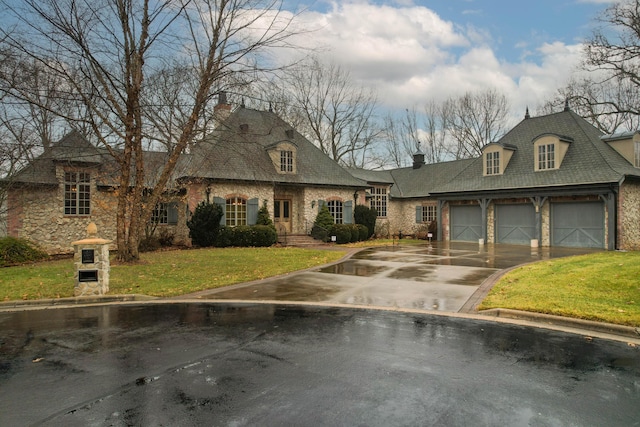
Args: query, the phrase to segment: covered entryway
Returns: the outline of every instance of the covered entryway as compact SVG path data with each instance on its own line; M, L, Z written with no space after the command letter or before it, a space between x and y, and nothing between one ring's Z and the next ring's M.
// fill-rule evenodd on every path
M291 218L291 199L274 199L274 221L276 229L279 234L290 234L292 229Z
M479 205L450 205L450 237L452 241L464 241L477 242L478 240L483 238L482 233L482 211Z
M604 218L604 204L601 202L571 202L567 203L551 203L551 240L553 246L581 247L604 248L604 229L605 225Z
M495 211L495 219L496 243L522 244L530 245L532 239L536 239L535 235L536 231L535 222L535 210L533 204L497 204Z

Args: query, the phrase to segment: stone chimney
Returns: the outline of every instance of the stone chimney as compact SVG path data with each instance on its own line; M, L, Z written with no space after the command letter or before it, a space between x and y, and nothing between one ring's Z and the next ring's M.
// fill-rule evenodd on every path
M425 154L420 151L417 151L413 156L413 169L418 169L423 165L425 164Z
M225 91L218 92L218 102L214 109L214 114L216 126L225 120L230 116L232 109L231 105L227 102L227 95Z

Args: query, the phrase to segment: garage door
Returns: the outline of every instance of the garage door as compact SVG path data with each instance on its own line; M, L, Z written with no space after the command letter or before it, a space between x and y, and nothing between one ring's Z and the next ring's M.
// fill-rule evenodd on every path
M604 247L604 205L600 202L577 202L573 203L554 203L551 205L552 211L552 245L557 246L580 247L589 247L600 248Z
M496 216L495 220L496 230L496 240L498 243L521 244L525 244L529 245L532 239L535 239L535 210L533 204L514 204L510 205L496 205Z
M451 241L477 241L482 238L482 214L480 206L476 205L452 205L450 210L451 222Z

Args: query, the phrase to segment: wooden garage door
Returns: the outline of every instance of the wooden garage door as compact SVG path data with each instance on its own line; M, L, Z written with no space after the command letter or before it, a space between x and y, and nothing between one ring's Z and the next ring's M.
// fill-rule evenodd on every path
M477 241L482 238L482 214L480 206L476 205L452 205L450 209L451 237L450 237L452 241Z
M525 244L529 245L532 239L535 239L535 210L533 204L500 204L496 206L495 229L496 227L496 242L500 243L519 244Z
M584 247L604 248L604 205L600 202L576 202L574 203L552 203L551 208L552 222L552 246Z

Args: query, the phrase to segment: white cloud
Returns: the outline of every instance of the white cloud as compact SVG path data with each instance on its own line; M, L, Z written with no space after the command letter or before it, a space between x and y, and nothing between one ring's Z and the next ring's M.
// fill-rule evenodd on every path
M306 39L297 41L309 47L322 47L322 56L327 56L348 70L361 84L374 87L377 91L382 104L390 108L406 108L415 105L419 106L430 100L440 101L470 91L494 88L508 96L513 110L520 118L526 106L533 108L553 95L558 88L565 84L580 56L580 45L566 45L562 43L551 43L538 46L527 45L520 59L511 60L499 59L492 47L492 35L485 28L461 27L452 22L444 20L431 10L421 6L399 6L377 5L360 2L356 3L334 3L327 12L307 12L302 15L304 28L316 30Z

